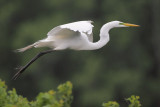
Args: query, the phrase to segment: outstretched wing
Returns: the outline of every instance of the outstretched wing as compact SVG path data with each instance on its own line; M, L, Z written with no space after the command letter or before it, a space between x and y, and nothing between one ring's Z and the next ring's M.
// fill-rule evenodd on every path
M63 38L67 37L66 38L74 36L79 35L79 33L85 33L87 36L89 41L93 42L93 37L92 30L93 26L92 23L91 25L92 21L77 21L79 22L75 22L71 23L58 26L54 28L50 31L49 31L47 35L49 36L47 37L54 36L57 38Z

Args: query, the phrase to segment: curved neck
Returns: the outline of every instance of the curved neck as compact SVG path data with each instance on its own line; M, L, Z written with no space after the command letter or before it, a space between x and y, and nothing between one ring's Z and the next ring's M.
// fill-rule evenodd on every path
M88 50L95 50L101 48L108 43L109 39L109 30L114 27L110 26L110 23L106 23L108 24L103 25L101 29L100 30L100 40L94 43L91 43L90 41L89 46L90 49Z

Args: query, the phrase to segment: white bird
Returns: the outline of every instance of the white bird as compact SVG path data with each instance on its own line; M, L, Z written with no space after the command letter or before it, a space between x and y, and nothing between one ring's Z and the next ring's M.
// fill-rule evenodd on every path
M93 22L91 21L78 21L76 22L70 23L58 26L49 31L47 35L47 38L40 40L30 45L23 48L16 50L19 52L23 52L29 49L35 47L35 48L44 47L48 47L52 49L50 50L49 50L41 52L34 57L31 61L24 66L20 68L18 72L14 75L12 79L16 79L20 74L24 72L25 69L37 59L41 56L48 53L52 52L56 50L72 49L73 50L95 50L100 48L107 44L109 40L109 33L110 29L117 27L127 27L131 26L134 27L138 27L139 25L132 24L126 23L119 21L112 21L108 23L104 24L100 30L100 40L96 42L93 42L93 37L92 28L94 27L91 23Z

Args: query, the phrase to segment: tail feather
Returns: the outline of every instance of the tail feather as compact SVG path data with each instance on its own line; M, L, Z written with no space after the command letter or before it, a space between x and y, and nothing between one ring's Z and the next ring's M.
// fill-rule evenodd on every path
M35 48L48 46L52 46L53 42L54 41L49 41L42 40L38 41L33 44L26 46L26 47L15 50L15 52L23 52L31 48L35 47Z
M14 51L16 52L23 52L29 49L34 47L36 45L34 44L30 45L29 45L23 48L21 48Z

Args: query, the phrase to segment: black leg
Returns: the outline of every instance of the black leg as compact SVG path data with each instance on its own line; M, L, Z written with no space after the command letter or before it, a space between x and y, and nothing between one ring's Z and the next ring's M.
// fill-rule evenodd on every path
M25 70L26 69L35 61L40 57L48 53L50 53L54 51L55 50L46 50L48 51L44 51L39 53L33 58L32 57L32 61L31 59L25 66L20 67L19 71L12 77L12 80L16 80Z

